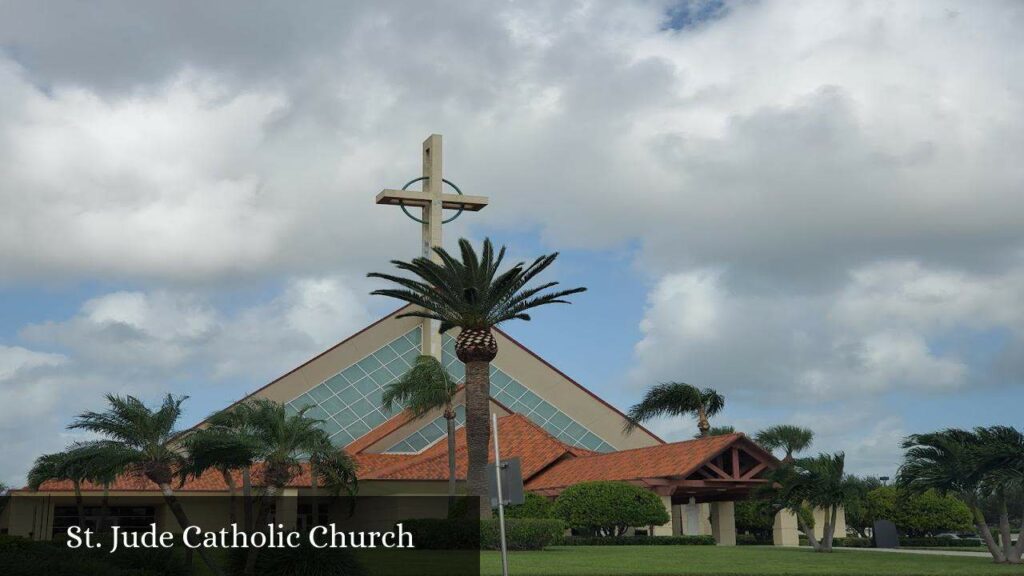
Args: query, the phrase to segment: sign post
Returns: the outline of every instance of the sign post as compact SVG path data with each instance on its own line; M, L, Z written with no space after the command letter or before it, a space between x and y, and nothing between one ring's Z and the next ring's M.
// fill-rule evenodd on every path
M502 492L502 468L499 449L499 445L497 415L492 413L492 421L495 455L495 470L497 489L497 498L499 517L499 526L502 567L502 576L508 576L508 564L506 540L504 512L504 504Z

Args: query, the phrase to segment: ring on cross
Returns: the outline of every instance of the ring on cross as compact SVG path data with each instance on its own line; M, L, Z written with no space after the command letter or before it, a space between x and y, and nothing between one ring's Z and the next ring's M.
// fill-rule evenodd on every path
M424 225L425 221L412 215L407 209L405 204L399 200L399 205L403 212L411 219ZM449 218L441 220L443 225L454 220L462 214L464 209L461 205L455 214ZM411 180L404 185L401 190L407 190L409 186L417 182L423 181L428 179L428 176L422 176ZM442 177L442 182L450 186L460 195L464 195L457 185Z

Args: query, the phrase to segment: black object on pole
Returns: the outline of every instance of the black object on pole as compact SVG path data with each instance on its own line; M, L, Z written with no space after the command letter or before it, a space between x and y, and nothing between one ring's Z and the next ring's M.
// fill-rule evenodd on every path
M525 496L521 468L521 462L519 458L513 458L501 461L501 492L504 505L524 504ZM498 505L497 496L498 490L495 467L494 463L489 463L487 469L491 507L496 509Z

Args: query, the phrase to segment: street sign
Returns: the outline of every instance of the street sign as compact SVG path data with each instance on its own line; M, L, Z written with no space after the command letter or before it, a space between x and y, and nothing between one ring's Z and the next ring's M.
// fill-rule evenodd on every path
M503 505L523 504L525 500L520 458L513 458L501 461L501 477L502 483L500 493L503 499ZM495 509L498 505L497 494L499 494L497 484L495 467L494 463L489 463L487 469L491 507Z

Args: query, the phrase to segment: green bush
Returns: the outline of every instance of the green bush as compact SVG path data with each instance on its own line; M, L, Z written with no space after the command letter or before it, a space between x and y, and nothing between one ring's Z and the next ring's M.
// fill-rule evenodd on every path
M523 518L546 519L554 518L554 503L549 499L532 492L525 492L525 503L518 505L505 506L504 512L506 518Z
M179 576L184 573L184 564L177 558L167 558L167 563L161 566L145 561L146 567L130 565L130 556L123 556L119 553L110 555L106 550L72 550L60 543L44 541L33 541L23 538L8 536L0 536L0 574L7 576L36 576L43 573L49 576Z
M342 548L328 548L318 549L311 546L303 546L296 548L272 548L262 549L257 556L255 574L259 576L363 576L368 573L356 560L351 550ZM243 575L248 549L236 548L228 551L228 565L226 573L230 575Z
M930 537L906 537L900 539L900 545L907 547L968 547L983 546L981 539L958 539Z
M629 484L618 482L584 482L565 489L555 501L555 514L573 529L587 535L602 536L621 536L629 527L639 527L665 524L670 521L670 517L659 497L646 489Z
M629 546L638 545L642 546L659 545L715 545L714 536L652 536L626 537L564 536L557 540L553 545L564 546Z
M951 495L943 496L931 490L921 494L907 494L891 486L876 488L867 494L866 503L866 515L871 522L880 519L891 519L901 533L914 537L945 531L957 531L970 529L973 524L969 508L962 501Z
M403 527L413 535L413 541L416 549L441 550L475 550L479 548L481 539L481 530L477 519L439 519L427 518L402 520Z
M736 535L736 545L769 545L773 544L773 539L770 537L766 538L760 534L753 534L744 533Z
M506 533L506 545L509 550L540 550L558 540L565 531L565 525L558 519L511 519L507 518L505 523ZM497 519L481 520L480 527L480 548L491 550L500 548L500 527Z

